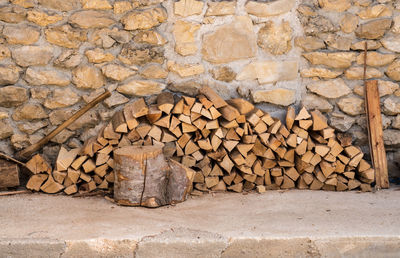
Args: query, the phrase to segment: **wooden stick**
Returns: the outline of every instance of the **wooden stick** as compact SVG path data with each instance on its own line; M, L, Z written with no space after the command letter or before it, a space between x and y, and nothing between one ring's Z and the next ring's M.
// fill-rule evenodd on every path
M17 191L12 191L0 192L0 196L5 196L19 194L32 193L31 191L27 190L19 190Z
M64 129L66 128L84 114L89 110L105 99L111 96L110 92L106 90L106 92L99 96L95 99L86 105L81 109L78 111L49 134L43 138L38 142L17 153L16 157L23 159L27 159L36 151L40 149L41 149L41 147L47 143Z
M14 162L22 166L26 167L26 164L9 156L1 152L0 153L0 157L7 160Z

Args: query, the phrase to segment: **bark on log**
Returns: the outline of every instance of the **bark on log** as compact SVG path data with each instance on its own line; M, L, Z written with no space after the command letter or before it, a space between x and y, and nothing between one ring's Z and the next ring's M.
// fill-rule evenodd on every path
M11 187L19 186L20 185L19 178L19 168L17 164L1 159L0 160L0 188Z

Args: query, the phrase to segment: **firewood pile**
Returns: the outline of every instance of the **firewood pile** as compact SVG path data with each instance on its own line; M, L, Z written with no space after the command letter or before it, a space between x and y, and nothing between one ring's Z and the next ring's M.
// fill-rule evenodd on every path
M115 164L113 151L124 146L137 146L162 145L165 158L174 160L195 171L193 182L194 190L193 194L210 191L232 191L236 192L249 191L255 189L260 192L267 190L296 188L301 189L340 191L358 189L369 192L374 181L374 170L363 158L363 153L359 147L353 146L351 136L343 134L336 134L334 129L329 126L325 117L317 110L309 112L304 107L297 115L293 107L288 108L285 123L254 106L246 100L237 98L225 101L209 87L203 87L196 98L185 96L175 100L173 94L166 92L162 93L157 97L156 104L148 105L141 98L127 105L120 111L115 113L111 120L96 137L88 140L82 148L69 150L61 147L54 170L38 153L26 165L34 174L26 185L28 189L50 193L64 192L69 195L77 193L89 192L99 189L112 189L115 178L114 172Z

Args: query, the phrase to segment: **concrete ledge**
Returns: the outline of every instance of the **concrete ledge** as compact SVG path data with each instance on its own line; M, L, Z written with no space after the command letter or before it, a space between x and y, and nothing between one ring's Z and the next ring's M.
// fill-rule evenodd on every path
M218 194L192 198L186 202L173 207L165 207L158 209L119 207L99 197L85 198L74 198L63 196L53 196L40 194L0 197L0 257L295 257L400 257L400 192L393 189L374 193L360 193L352 192L344 193L303 191L271 192L261 195L253 193L247 195L237 194Z

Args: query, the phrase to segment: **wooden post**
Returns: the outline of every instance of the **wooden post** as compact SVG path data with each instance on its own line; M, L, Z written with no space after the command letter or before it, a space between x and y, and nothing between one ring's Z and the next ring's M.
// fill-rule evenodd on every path
M371 81L365 81L365 103L367 116L369 140L371 155L371 157L375 171L376 184L377 188L389 188L388 174L387 161L383 138L382 121L380 107L380 100L378 87L377 80Z

